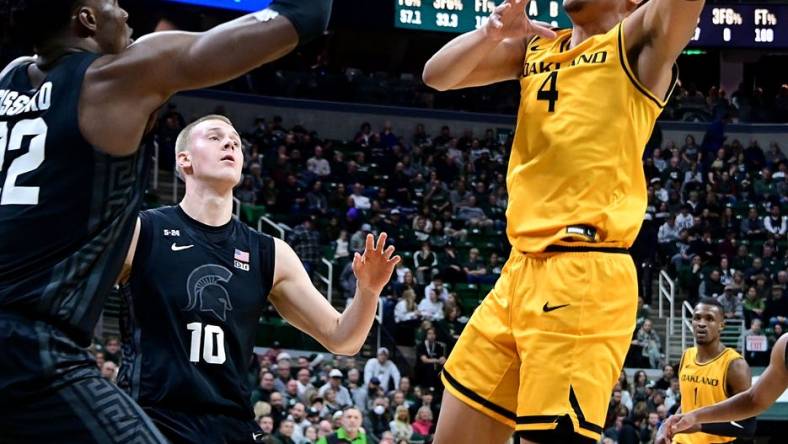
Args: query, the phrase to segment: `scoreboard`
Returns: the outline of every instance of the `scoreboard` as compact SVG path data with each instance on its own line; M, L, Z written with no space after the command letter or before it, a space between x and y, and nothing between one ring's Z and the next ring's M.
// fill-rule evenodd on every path
M746 4L726 5L714 5L705 6L690 46L717 47L727 47L725 46L748 48L788 48L788 5L769 4L763 5Z
M788 48L788 4L713 4L704 8L689 46L698 47L777 48ZM395 0L395 27L409 29L462 33L477 29L485 25L493 9L503 0ZM533 19L549 23L559 27L570 27L571 23L564 11L560 0L531 0L524 11Z
M503 0L396 0L395 26L403 28L463 33L482 27L487 21L490 15L498 4ZM533 19L542 21L560 27L569 27L571 24L563 9L561 0L532 0L526 8L526 12Z

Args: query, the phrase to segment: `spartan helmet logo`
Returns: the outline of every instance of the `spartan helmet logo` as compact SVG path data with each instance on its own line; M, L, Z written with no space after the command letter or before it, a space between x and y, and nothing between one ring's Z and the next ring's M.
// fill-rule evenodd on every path
M232 276L232 272L223 266L217 265L202 265L191 272L187 280L187 292L189 297L188 304L182 311L193 311L199 304L199 311L204 312L212 312L223 321L226 321L226 312L232 310L232 306L228 292L222 283L229 282Z

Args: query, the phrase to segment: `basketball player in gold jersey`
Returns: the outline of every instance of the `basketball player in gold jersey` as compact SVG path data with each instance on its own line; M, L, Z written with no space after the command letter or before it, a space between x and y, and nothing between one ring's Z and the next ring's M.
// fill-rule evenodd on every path
M749 389L715 405L704 407L685 414L677 414L670 417L664 426L669 440L675 434L695 429L697 424L718 423L729 421L739 421L754 417L767 410L788 388L788 335L784 335L776 342L772 351L769 365L759 379Z
M646 186L641 159L644 147L676 81L675 60L693 35L704 1L683 0L563 0L574 28L555 31L530 21L524 12L529 0L507 0L497 7L484 27L458 37L441 49L425 66L424 82L442 91L520 79L521 103L507 177L509 196L507 233L513 249L498 283L475 312L445 366L442 378L447 388L434 442L439 443L503 443L515 429L525 443L595 443L600 437L611 390L620 373L635 325L637 286L635 266L627 252L640 228L646 207Z
M724 325L724 313L722 305L716 299L704 298L694 308L692 324L696 346L688 349L683 354L678 372L680 384L681 402L681 411L685 413L693 412L702 407L713 405L750 388L751 382L751 374L749 366L739 353L721 343L720 332ZM736 423L727 422L699 425L695 425L674 436L672 442L676 444L715 444L731 442L737 437L752 437L755 431L755 418L750 418Z

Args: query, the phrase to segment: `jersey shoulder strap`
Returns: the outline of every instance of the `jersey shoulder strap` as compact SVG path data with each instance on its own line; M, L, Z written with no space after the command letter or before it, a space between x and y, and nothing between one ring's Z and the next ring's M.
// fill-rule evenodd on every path
M276 259L275 242L274 238L267 234L258 232L249 228L252 233L252 237L256 239L258 245L256 249L259 255L259 260L263 295L267 297L272 289L275 270Z

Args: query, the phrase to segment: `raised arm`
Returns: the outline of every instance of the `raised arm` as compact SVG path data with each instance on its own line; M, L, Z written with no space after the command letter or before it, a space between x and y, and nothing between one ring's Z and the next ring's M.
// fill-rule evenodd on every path
M747 390L720 403L699 409L684 415L675 415L668 420L667 427L671 435L690 429L697 424L731 422L755 417L769 408L785 391L788 387L788 362L786 358L786 344L788 344L788 335L784 335L778 340L771 353L770 364L754 385Z
M664 97L671 85L672 66L689 42L696 29L698 20L704 5L704 0L650 0L634 12L624 23L623 29L627 54L639 80L652 92L660 97Z
M506 0L494 10L485 26L479 29L462 35L449 42L428 61L423 72L423 81L429 86L440 91L485 85L518 78L522 70L526 40L534 35L538 35L551 38L556 34L548 28L529 20L525 12L525 8L530 0Z
M377 311L380 293L390 279L395 266L400 260L399 256L392 257L394 250L393 246L385 247L386 233L379 236L376 246L372 234L367 236L366 247L363 255L356 253L353 260L353 270L358 280L355 296L349 307L341 315L314 287L299 258L288 244L280 240L276 239L276 262L273 286L269 299L280 314L289 322L302 331L313 337L332 353L344 355L353 355L358 353L367 337Z
M261 65L281 57L294 49L299 42L307 41L325 30L331 9L331 0L274 0L269 9L244 16L201 33L175 31L155 33L142 38L121 53L103 57L96 61L87 72L81 98L80 125L90 142L111 154L122 155L134 152L150 115L176 92L219 84L237 77ZM109 121L116 124L105 125Z

